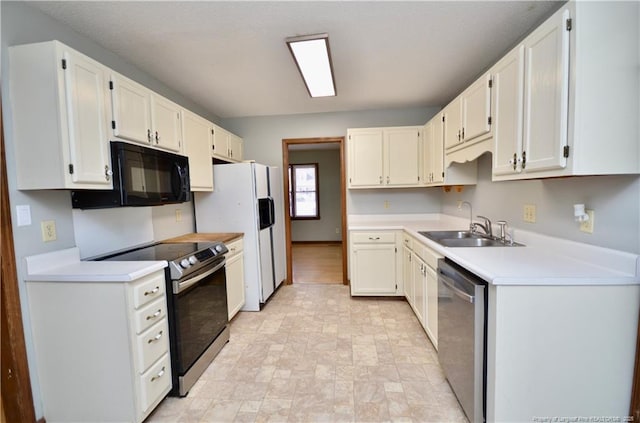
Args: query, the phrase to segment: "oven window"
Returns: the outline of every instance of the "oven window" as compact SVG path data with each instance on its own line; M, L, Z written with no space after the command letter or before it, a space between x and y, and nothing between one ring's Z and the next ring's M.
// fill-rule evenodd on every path
M175 302L175 320L176 331L175 335L178 355L178 372L183 375L213 341L224 328L228 321L225 268L223 267L184 291L176 295Z

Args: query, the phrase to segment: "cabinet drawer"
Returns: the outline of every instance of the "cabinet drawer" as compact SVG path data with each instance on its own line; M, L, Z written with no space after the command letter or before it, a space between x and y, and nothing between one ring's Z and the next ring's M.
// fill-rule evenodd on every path
M435 270L437 270L438 264L438 260L443 257L429 248L419 243L419 248L414 248L414 250L425 263L430 267Z
M145 371L155 361L161 356L168 351L169 347L168 342L168 333L167 320L163 318L163 320L136 337L137 349L138 370L140 374Z
M159 298L159 299L150 304L146 305L134 313L133 317L136 334L140 334L141 333L154 324L162 320L166 316L167 312L166 303L163 298Z
M227 258L229 258L243 251L243 240L244 239L240 238L226 245L229 250L229 252Z
M141 306L154 300L165 296L165 279L164 270L147 276L140 281L136 283L131 287L132 293L133 307L137 309Z
M355 232L351 234L351 239L353 243L395 243L395 232Z
M140 406L144 414L152 405L167 393L171 385L171 371L169 355L168 352L146 372L140 376Z

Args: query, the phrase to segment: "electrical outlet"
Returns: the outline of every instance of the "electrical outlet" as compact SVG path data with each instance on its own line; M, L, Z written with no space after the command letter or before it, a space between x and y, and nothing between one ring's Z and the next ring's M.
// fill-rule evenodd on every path
M585 210L587 215L589 216L588 220L581 222L580 227L580 231L587 233L593 233L594 227L594 211L592 210Z
M175 218L176 222L181 222L182 220L182 210L180 209L176 209L175 212Z
M536 221L536 206L534 205L529 204L525 204L523 210L523 218L524 222L533 223L537 222Z
M335 229L335 233L338 234L340 233L340 230L337 226Z
M57 238L55 222L54 220L50 220L46 221L42 221L41 224L42 236L42 240L45 242L55 241Z
M386 209L390 208L390 202L386 200L384 202L384 208Z

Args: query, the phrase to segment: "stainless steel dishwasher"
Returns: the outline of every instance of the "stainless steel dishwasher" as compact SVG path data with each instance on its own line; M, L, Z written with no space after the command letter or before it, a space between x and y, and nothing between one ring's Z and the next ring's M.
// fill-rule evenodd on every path
M484 422L485 418L486 333L486 312L487 296L486 283L475 275L447 259L443 259L438 261L438 356L440 364L449 383L468 418L471 423Z

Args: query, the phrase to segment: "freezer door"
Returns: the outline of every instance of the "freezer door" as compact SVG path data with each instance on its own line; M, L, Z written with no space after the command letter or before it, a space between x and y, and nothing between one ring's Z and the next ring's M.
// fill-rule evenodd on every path
M286 248L284 218L284 188L282 180L282 170L277 167L269 167L270 193L274 203L274 224L272 228L274 266L275 280L276 286L280 285L286 277Z

